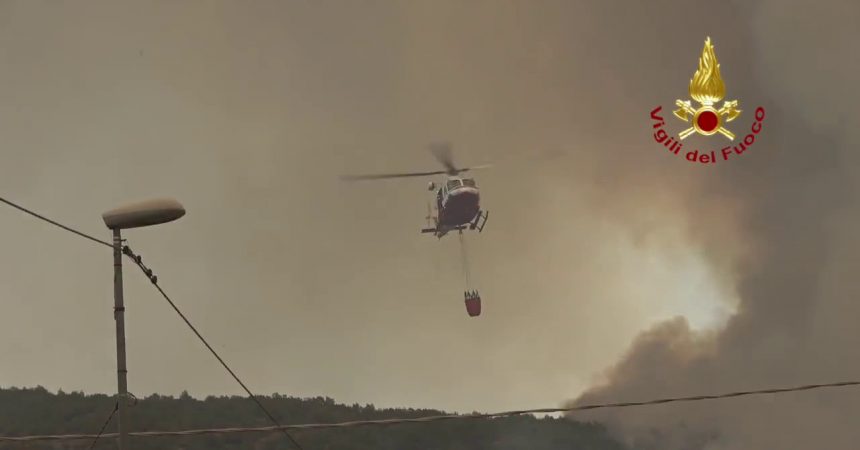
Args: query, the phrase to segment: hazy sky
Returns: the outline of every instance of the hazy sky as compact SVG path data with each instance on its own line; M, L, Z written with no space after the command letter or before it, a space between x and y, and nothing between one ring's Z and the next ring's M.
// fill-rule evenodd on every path
M684 316L694 330L719 329L736 308L768 308L753 315L751 328L794 330L815 311L821 323L846 317L834 309L803 308L805 298L751 302L747 296L817 295L845 281L814 239L854 236L840 222L846 200L856 198L853 148L857 92L842 87L856 76L857 8L855 2L818 2L815 9L786 9L777 1L727 3L707 17L688 2L662 1L613 6L601 1L432 1L80 2L1 2L0 11L0 131L3 137L0 194L107 239L100 213L125 202L159 196L176 196L189 212L180 222L125 235L183 310L254 391L302 396L328 395L339 401L440 408L461 411L557 406L601 382L617 382L619 395L676 394L643 381L628 389L618 371L610 372L640 332L674 316ZM1 214L0 384L105 393L116 390L111 252L3 206ZM740 100L739 134L751 124L755 105L769 108L764 138L742 158L710 167L697 167L661 150L650 137L650 109L684 97L706 34L713 38L729 96ZM241 391L139 272L126 268L129 386L133 394L237 394ZM485 311L479 319L466 316L458 242L419 234L430 196L422 179L344 185L340 173L437 169L425 145L438 138L452 140L459 164L496 163L476 176L490 217L483 234L466 236L474 288L482 293ZM833 269L809 281L805 264L774 277L744 278L799 261ZM761 384L796 366L765 361L751 381ZM722 387L710 381L683 385L696 390ZM725 367L754 363L739 356ZM767 312L794 310L774 319ZM688 373L670 364L675 377ZM616 399L611 385L601 392Z

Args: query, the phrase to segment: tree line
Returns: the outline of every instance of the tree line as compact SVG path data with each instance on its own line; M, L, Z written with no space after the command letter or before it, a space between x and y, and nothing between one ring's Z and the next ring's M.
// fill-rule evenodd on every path
M611 450L628 450L610 436L602 426L565 419L518 416L505 418L450 420L429 423L369 426L351 428L291 431L292 436L307 450ZM41 387L0 389L0 436L67 434L97 434L114 407L115 397L102 394L51 392ZM132 431L167 431L200 428L251 427L272 425L253 401L245 397L225 396L196 399L184 392L178 397L155 395L140 399L128 412ZM340 404L328 397L298 398L275 394L258 398L282 424L319 423L417 417L445 414L436 410L397 408L377 408L372 405ZM294 448L280 431L180 437L131 437L132 450L223 450L242 449L269 450ZM0 443L0 450L88 449L93 441ZM95 449L116 449L115 439L100 439ZM113 419L106 429L105 433L116 432L116 423Z

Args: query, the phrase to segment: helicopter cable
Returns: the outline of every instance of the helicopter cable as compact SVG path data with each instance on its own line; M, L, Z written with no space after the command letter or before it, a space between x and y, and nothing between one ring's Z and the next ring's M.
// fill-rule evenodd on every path
M470 279L468 257L467 252L466 245L462 231L460 231L459 236L460 245L461 251L461 257L463 269L464 276L467 290L471 288Z

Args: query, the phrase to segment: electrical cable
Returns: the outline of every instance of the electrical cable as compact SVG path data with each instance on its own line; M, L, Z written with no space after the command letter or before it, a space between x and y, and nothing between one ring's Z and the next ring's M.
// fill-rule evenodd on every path
M157 277L152 270L143 264L141 256L135 254L128 245L123 247L123 253L129 257L143 272L174 310L205 346L249 396L265 414L286 436L297 449L304 450L301 446L287 430L263 405L259 400L227 364L190 322L158 283Z
M59 223L39 214L4 198L0 197L0 201L19 210L65 230L73 233L92 241L112 248L113 247L111 243L99 239Z
M301 446L280 423L262 404L259 400L238 377L234 372L215 351L178 308L161 287L157 284L157 278L150 269L143 265L141 257L133 253L131 249L127 245L122 248L124 254L134 261L170 305L229 373L240 385L265 414L277 427L281 427L284 433L296 448L303 450ZM0 201L19 210L72 233L113 249L113 244L106 242L62 224L46 217L4 198L0 197Z
M118 410L119 403L115 403L115 407L114 408L102 426L98 434L94 438L92 443L89 448L89 450L95 449L94 448L99 439L102 435L105 429L110 422Z

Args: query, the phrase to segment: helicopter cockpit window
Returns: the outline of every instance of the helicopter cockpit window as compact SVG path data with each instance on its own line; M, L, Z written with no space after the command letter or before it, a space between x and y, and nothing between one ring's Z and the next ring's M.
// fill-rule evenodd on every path
M454 189L460 186L461 185L460 180L456 179L452 179L447 182L447 188L449 191Z
M463 179L462 182L464 186L471 187L476 187L476 183L475 183L474 179Z

